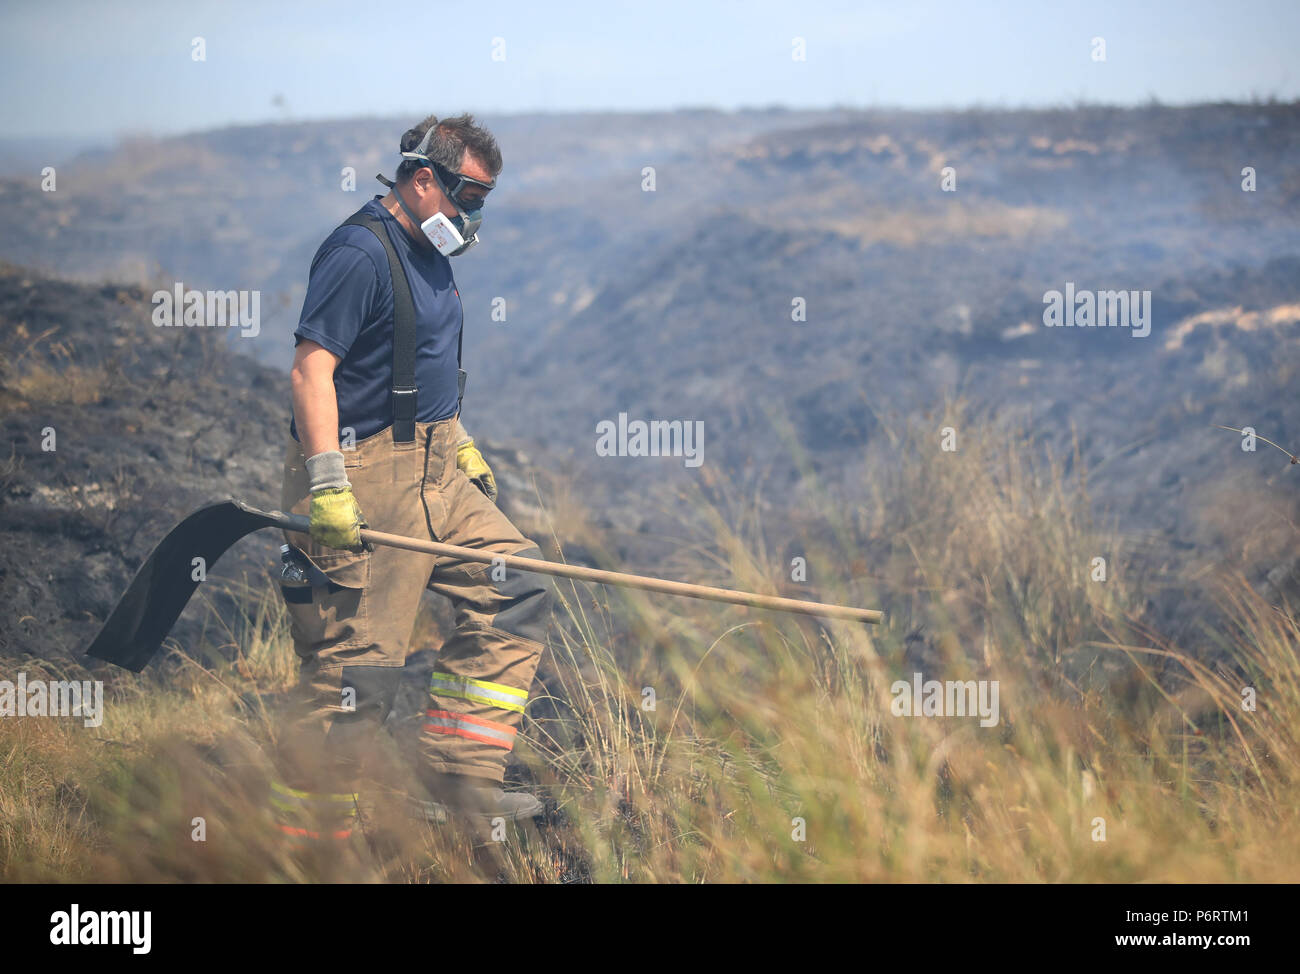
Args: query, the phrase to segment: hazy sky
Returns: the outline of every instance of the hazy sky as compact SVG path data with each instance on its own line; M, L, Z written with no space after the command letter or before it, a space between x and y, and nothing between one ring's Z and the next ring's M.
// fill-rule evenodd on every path
M1253 0L1249 3L1182 0L847 2L740 0L623 3L618 0L382 3L282 0L248 2L0 0L0 136L103 135L133 132L167 133L266 120L425 113L667 109L682 106L928 106L1069 104L1079 100L1129 104L1155 97L1168 103L1275 95L1288 100L1300 96L1300 72L1293 53L1300 35L1300 0ZM1093 37L1105 38L1106 61L1091 59ZM791 58L794 37L806 38L806 61ZM194 37L206 41L206 62L191 59Z

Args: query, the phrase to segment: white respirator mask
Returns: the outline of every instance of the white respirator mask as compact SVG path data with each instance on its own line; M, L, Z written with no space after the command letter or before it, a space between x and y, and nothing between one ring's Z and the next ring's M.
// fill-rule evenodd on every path
M440 253L448 257L461 255L476 246L479 241L476 231L481 222L476 212L471 228L471 220L463 214L454 221L439 212L421 224L422 231ZM469 232L468 239L464 236L462 230L456 226L456 222L461 222L463 227Z

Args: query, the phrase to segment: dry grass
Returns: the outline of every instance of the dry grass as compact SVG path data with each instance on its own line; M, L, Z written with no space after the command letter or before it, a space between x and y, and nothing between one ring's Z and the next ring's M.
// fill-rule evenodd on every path
M936 239L1015 239L1051 233L1067 226L1069 221L1064 213L1043 207L1029 206L1012 206L992 201L984 201L976 204L962 202L950 203L931 212L918 212L914 209L879 207L864 214L827 218L818 225L841 236L869 245L886 243L905 248L921 247Z
M35 336L31 335L23 322L11 326L13 347L8 361L3 362L3 381L0 385L0 392L22 403L89 405L101 401L113 385L116 377L112 368L103 364L80 364L75 361L75 349L67 342L54 336L57 329L49 329Z
M7 383L7 391L21 401L82 406L100 402L113 386L115 376L104 366L81 366L70 364L52 367L37 363L26 365L23 372Z
M258 826L267 766L262 715L238 704L249 691L281 689L293 679L293 659L276 602L251 596L243 628L218 636L244 648L228 668L183 664L162 687L115 674L105 725L96 732L55 720L0 721L0 874L9 879L174 879L596 882L1288 882L1300 869L1300 740L1300 622L1285 606L1272 606L1241 578L1221 574L1211 591L1225 619L1193 645L1175 646L1150 631L1145 596L1120 534L1091 520L1087 481L1029 453L1013 433L983 432L955 412L892 438L866 465L866 500L851 503L814 484L798 532L809 564L809 596L888 609L885 626L857 628L562 582L549 693L537 693L519 757L558 806L545 822L511 830L506 841L401 820L394 796L378 790L367 849L335 863L304 862ZM790 589L755 500L738 497L722 510L699 496L680 500L685 544L670 574L745 588ZM968 717L895 717L890 684L915 672L931 680L998 680L1000 721L989 728ZM946 424L958 430L958 452L944 453L936 431ZM208 842L191 841L193 816L205 816ZM1091 580L1095 557L1106 558L1106 582ZM1245 687L1254 689L1255 710L1242 707Z

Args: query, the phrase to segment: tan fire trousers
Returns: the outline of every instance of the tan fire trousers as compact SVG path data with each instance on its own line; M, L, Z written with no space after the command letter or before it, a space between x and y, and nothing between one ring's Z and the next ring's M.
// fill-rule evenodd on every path
M457 628L442 646L433 672L420 739L421 770L468 775L499 783L520 725L544 641L549 615L549 586L544 576L385 547L361 553L325 548L301 533L284 532L286 540L320 569L329 585L281 581L296 651L301 659L300 681L292 697L283 750L297 764L299 787L350 788L394 702L423 590L428 588L452 600ZM366 522L375 530L507 554L540 557L540 553L456 466L456 417L417 425L414 443L394 444L390 428L362 440L344 454L347 475ZM281 509L305 515L310 507L309 480L300 443L288 438Z

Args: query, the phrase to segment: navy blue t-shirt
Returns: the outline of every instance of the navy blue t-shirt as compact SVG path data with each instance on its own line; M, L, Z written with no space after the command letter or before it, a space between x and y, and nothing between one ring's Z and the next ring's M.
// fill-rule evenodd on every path
M340 429L353 428L358 441L392 426L391 398L394 317L393 284L384 245L366 227L344 226L335 229L318 249L311 266L308 286L294 344L308 338L342 358L334 373ZM417 325L416 383L418 388L416 421L429 423L455 415L458 404L458 345L463 322L463 310L448 258L430 248L420 248L375 196L363 209L383 219L411 286ZM296 424L291 421L291 434L297 439Z

